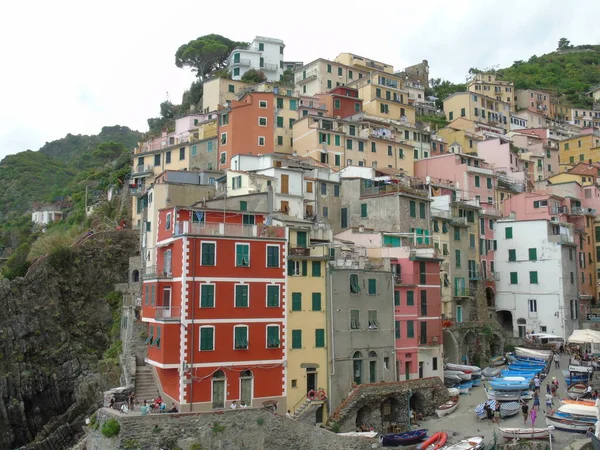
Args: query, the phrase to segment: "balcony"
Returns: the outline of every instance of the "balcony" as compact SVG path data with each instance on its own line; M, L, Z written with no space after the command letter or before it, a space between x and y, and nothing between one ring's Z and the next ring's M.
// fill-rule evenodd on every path
M450 218L450 220L452 225L458 225L467 226L467 217L458 217L454 216Z
M142 197L146 192L146 190L144 186L139 186L141 187L130 188L130 194L135 197Z
M383 194L404 193L426 198L428 195L427 190L424 186L422 187L411 181L407 182L402 179L400 182L380 185L376 186L361 186L361 196L374 196Z
M279 68L279 66L275 64L267 63L263 63L262 67L260 68L263 69L265 71L270 71L268 72L277 71Z
M241 58L236 61L235 58L231 65L234 66L240 66L247 67L251 66L251 60L246 58Z
M483 215L499 217L503 217L503 212L496 208L490 207L486 205L482 206L481 214Z
M171 269L163 269L159 270L157 266L148 266L142 268L142 279L170 279L173 277Z
M153 166L149 165L145 165L141 164L143 165L138 165L133 168L132 172L132 176L140 176L153 173Z
M481 274L479 271L475 270L476 271L470 270L469 271L469 280L473 281L477 281L482 279Z
M285 227L271 226L262 224L256 225L224 224L226 223L194 222L185 221L175 223L174 232L174 236L191 235L225 236L240 237L274 238L285 239Z
M467 166L467 171L473 173L477 173L489 176L493 176L495 172L491 169L484 168L472 166Z
M179 321L181 318L181 306L171 306L167 307L163 306L157 306L155 309L155 319L163 321Z
M463 298L466 297L474 297L475 295L475 289L469 288L454 287L453 292L453 297Z
M309 82L315 79L316 79L317 75L318 72L316 68L311 70L306 71L306 75L303 74L302 78L298 80L296 80L296 84L301 85Z
M596 210L591 208L577 207L572 207L570 211L570 215L585 215L587 214L595 216L596 214Z
M440 336L425 336L424 338L422 335L419 339L418 344L419 347L434 347L439 346L441 341L439 337Z
M300 247L290 247L289 250L289 256L309 257L311 252L310 248Z

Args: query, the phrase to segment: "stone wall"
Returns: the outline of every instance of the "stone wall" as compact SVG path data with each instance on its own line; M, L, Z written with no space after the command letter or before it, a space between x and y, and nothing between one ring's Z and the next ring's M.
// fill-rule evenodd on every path
M172 414L153 414L146 416L123 415L104 408L98 411L99 429L91 432L86 441L86 450L116 450L121 448L136 449L169 449L180 448L184 450L232 449L257 450L291 450L300 449L323 450L327 449L346 450L364 450L379 447L378 440L338 436L327 430L313 427L261 409L229 410L218 413ZM118 436L109 439L102 436L100 431L104 422L112 417L120 422L121 427Z
M364 384L355 389L330 418L330 422L336 422L342 431L353 431L362 424L368 424L374 427L375 431L384 433L389 423L394 422L408 430L411 409L424 416L434 415L436 407L448 400L448 392L442 381L436 377L429 378L387 383Z

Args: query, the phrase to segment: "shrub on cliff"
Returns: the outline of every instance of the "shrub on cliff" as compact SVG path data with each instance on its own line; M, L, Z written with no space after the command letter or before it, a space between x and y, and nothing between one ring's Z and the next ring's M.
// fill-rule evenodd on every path
M112 418L108 420L102 425L101 432L105 437L110 438L118 435L120 431L120 423L115 419Z
M73 266L74 256L72 249L69 247L59 247L50 253L48 257L48 262L54 269L59 270L61 269L66 270Z

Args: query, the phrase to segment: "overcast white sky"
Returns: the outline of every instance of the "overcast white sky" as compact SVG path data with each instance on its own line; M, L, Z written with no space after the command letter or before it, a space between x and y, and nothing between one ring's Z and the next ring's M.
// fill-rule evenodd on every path
M410 0L289 2L268 0L252 1L202 1L174 0L167 2L125 0L105 0L98 2L58 0L4 1L0 31L0 86L2 90L0 114L0 157L28 149L36 150L46 142L71 134L96 134L105 125L125 125L141 131L147 130L146 118L158 115L159 104L168 96L179 104L183 92L194 78L191 72L175 68L174 53L180 45L205 34L218 33L233 40L251 41L256 34L283 39L286 45L285 59L308 62L319 57L332 59L341 52L351 52L392 64L397 70L425 59L429 61L431 76L462 82L470 67L506 66L517 60L553 51L560 37L567 37L574 44L600 44L600 0L576 3L559 0L484 0L424 1Z

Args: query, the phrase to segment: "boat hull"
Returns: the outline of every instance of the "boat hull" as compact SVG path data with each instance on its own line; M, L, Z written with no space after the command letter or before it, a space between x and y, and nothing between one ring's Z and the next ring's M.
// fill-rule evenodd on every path
M431 437L427 439L423 442L415 447L415 450L438 450L446 444L448 436L446 432L435 432Z
M380 442L385 446L413 445L425 439L428 429L421 429L419 430L414 430L409 432L397 434L392 434L384 435L380 436Z
M547 439L550 435L550 431L546 428L500 428L500 432L502 437L507 440L514 439Z
M558 429L574 432L585 433L590 427L594 428L594 425L589 422L580 421L562 418L551 415L546 415L545 419L547 426L553 426Z
M447 445L441 448L444 450L478 450L484 447L484 436L474 436L463 440L455 444Z
M458 407L459 403L459 399L458 397L454 397L444 404L439 406L440 407L436 408L436 413L440 418L450 414L455 411Z

